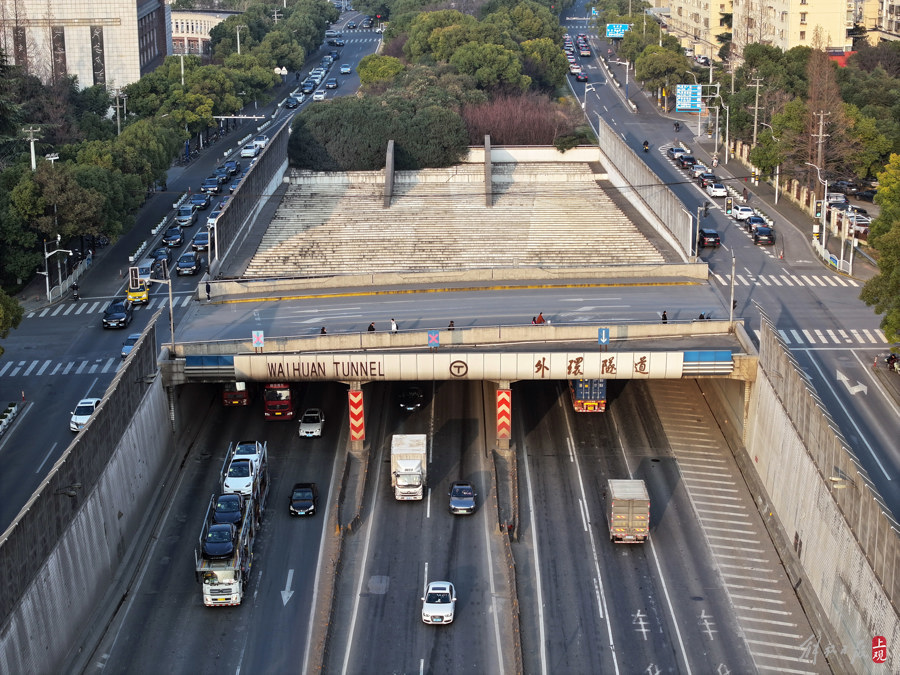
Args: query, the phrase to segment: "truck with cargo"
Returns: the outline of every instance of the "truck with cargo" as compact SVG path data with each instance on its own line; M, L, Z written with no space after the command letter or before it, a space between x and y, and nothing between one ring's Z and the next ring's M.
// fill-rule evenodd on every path
M641 543L649 539L650 501L644 480L609 479L608 484L608 518L610 533L610 540L616 543Z
M391 483L396 500L419 500L423 499L427 476L427 440L425 434L395 434L392 439L391 450Z
M576 379L574 380L569 380L569 387L574 410L577 412L604 412L606 407L606 379Z
M247 442L230 445L226 453L221 479L221 494L243 494L242 513L236 524L233 549L229 555L210 557L204 547L208 540L211 527L219 525L224 519L215 517L217 498L212 494L195 553L195 575L201 586L204 606L235 606L241 603L253 561L253 548L267 500L269 485L266 444L258 444L260 452L258 457L247 459L237 456L238 462L250 462L253 466L253 475L248 491L232 491L227 488L227 469L235 458L239 446L246 446Z

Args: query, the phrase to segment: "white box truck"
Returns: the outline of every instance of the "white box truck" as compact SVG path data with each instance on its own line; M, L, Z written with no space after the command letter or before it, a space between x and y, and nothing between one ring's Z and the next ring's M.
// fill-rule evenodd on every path
M649 539L650 501L644 480L634 480L612 479L608 481L608 516L611 542L620 543L641 543Z
M423 499L427 476L427 440L425 434L397 434L392 437L391 454L391 483L396 500L419 500Z

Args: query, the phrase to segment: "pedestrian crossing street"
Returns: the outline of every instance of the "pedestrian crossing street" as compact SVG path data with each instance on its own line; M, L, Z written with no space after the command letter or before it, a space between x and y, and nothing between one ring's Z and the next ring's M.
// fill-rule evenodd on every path
M735 285L752 286L761 284L765 286L782 287L860 287L859 281L835 275L799 275L786 273L784 274L774 274L748 275L735 274ZM717 273L711 273L717 282L724 286L731 286L730 275L721 275Z
M776 329L783 340L788 347L802 345L834 346L861 345L873 347L884 347L889 343L881 329L852 329L848 331L840 329L786 329ZM760 330L753 330L758 342L762 334Z
M88 315L98 313L102 313L109 304L112 298L105 298L101 300L93 301L85 299L77 302L64 303L49 307L26 314L25 318L37 318L67 316ZM151 298L147 305L135 305L135 312L142 309L153 310L168 306L168 294L162 294ZM173 296L173 308L187 307L195 297L194 293L181 297Z

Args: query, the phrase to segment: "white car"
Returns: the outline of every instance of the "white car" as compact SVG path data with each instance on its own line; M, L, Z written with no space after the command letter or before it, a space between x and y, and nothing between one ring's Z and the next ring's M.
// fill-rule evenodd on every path
M256 144L251 143L242 147L240 154L241 158L254 158L258 156L260 149Z
M456 597L454 585L450 582L444 581L433 581L428 584L423 598L422 619L425 624L445 624L452 623L454 619Z
M263 149L265 148L269 141L268 137L264 135L259 135L252 141L258 148Z
M319 408L310 408L305 411L300 419L299 432L299 437L321 437L324 424L324 414Z
M326 91L323 89L318 89L313 95L313 101L324 101L326 98Z
M727 197L728 195L727 191L723 184L719 183L714 183L707 186L706 190L707 194L711 197Z
M569 65L569 69L571 74L577 74L582 72L582 69L580 65L573 63Z
M223 492L239 494L246 496L250 496L252 492L253 479L256 472L251 459L239 459L233 458L229 464L223 483Z
M350 74L351 72L351 66L348 64L342 64L340 67L340 74Z
M76 432L80 431L84 427L95 410L102 400L101 398L87 398L79 401L75 410L71 413L70 424L70 430Z
M261 461L263 446L259 441L242 441L237 443L232 455L233 459L249 459L254 465L257 469Z
M744 205L735 205L732 210L732 216L735 220L742 221L756 214L754 209L748 206Z

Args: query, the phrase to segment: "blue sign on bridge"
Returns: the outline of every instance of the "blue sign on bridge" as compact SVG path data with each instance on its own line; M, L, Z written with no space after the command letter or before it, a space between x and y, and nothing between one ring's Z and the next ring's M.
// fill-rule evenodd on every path
M598 341L600 345L608 345L610 341L610 328L599 328L598 331Z

